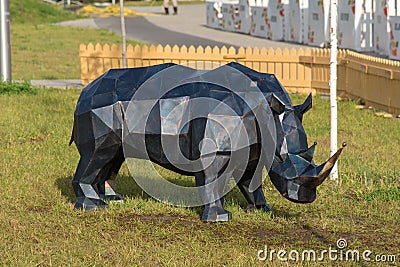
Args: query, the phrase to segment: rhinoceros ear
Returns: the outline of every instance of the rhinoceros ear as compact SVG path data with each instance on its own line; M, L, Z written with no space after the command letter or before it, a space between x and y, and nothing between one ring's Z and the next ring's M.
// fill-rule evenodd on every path
M309 95L306 100L305 100L303 104L294 106L294 108L298 113L303 114L305 113L312 108L312 96L310 93Z
M272 94L271 102L270 105L271 109L279 115L283 113L285 109L285 104L274 94Z

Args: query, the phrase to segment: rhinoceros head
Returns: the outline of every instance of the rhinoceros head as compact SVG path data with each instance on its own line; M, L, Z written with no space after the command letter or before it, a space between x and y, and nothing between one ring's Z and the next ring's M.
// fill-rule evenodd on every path
M324 163L318 166L314 163L313 158L316 142L310 148L308 146L306 133L302 125L302 118L304 113L311 109L312 105L312 98L310 94L303 104L295 106L286 105L276 96L272 95L270 104L274 115L276 127L277 141L277 145L272 165L269 174L271 180L274 185L283 196L289 200L298 203L309 203L314 201L316 197L316 187L322 183L330 173L340 154L343 148L339 149L333 156Z

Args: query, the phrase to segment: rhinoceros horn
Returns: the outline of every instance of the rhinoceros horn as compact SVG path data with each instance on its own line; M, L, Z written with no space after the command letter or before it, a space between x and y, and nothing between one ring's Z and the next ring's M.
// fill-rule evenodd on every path
M325 180L329 175L336 162L340 155L343 149L346 145L346 143L343 143L341 148L331 157L324 163L318 166L317 169L318 170L319 170L318 174L313 183L313 186L318 186L324 182Z
M312 161L314 155L315 147L317 144L317 142L313 142L315 143L309 148L305 151L299 154L299 156L310 162Z

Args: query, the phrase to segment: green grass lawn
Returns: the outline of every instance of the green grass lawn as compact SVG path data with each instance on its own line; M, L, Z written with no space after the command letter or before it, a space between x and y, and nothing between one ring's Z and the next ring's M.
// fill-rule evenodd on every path
M41 265L70 266L161 266L206 266L215 265L242 266L259 265L276 266L281 262L258 261L256 253L267 245L270 250L313 249L317 251L336 247L336 240L343 237L348 241L348 249L371 250L374 254L399 254L400 186L399 178L400 170L400 125L398 120L375 117L372 112L356 110L354 102L339 102L339 140L347 141L348 145L343 153L339 165L340 173L339 184L329 180L319 187L317 200L311 204L303 205L291 203L279 195L267 177L264 188L265 194L274 211L270 213L248 213L244 212L245 200L235 188L226 198L226 208L233 213L233 219L229 223L210 224L200 223L201 208L180 208L161 203L149 197L140 190L124 165L116 181L117 190L127 198L126 203L112 205L108 209L94 212L85 212L72 210L75 199L70 181L80 157L74 145L68 146L73 119L74 108L80 92L76 90L65 90L39 89L36 94L0 95L0 175L2 182L2 196L0 200L0 250L2 254L0 264L7 266L32 266ZM304 116L304 124L310 142L317 141L316 162L320 163L329 157L329 101L315 97L313 109ZM323 266L359 266L354 262L332 262L325 260ZM194 179L163 171L173 180L184 180L188 183L194 183ZM294 102L300 103L304 96L293 96ZM303 262L303 265L315 265L315 262Z
M14 80L29 80L52 79L80 79L80 70L79 47L81 43L85 43L117 44L121 44L121 37L106 30L64 27L52 25L43 25L35 26L22 24L12 25L12 74ZM135 45L139 42L129 41L126 43Z
M11 0L10 4L11 20L12 79L17 80L58 79L80 79L80 70L79 47L81 43L121 44L121 36L106 30L96 29L64 27L53 25L53 23L62 21L83 18L75 13L62 10L62 6L55 6L46 4L39 0ZM128 40L127 43L135 45L139 42Z

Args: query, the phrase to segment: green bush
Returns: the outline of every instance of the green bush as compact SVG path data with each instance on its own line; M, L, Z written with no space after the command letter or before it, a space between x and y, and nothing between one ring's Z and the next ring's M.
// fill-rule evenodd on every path
M26 82L14 82L10 83L6 82L0 82L0 94L35 94L37 93L37 89L32 87L28 81L24 81Z

